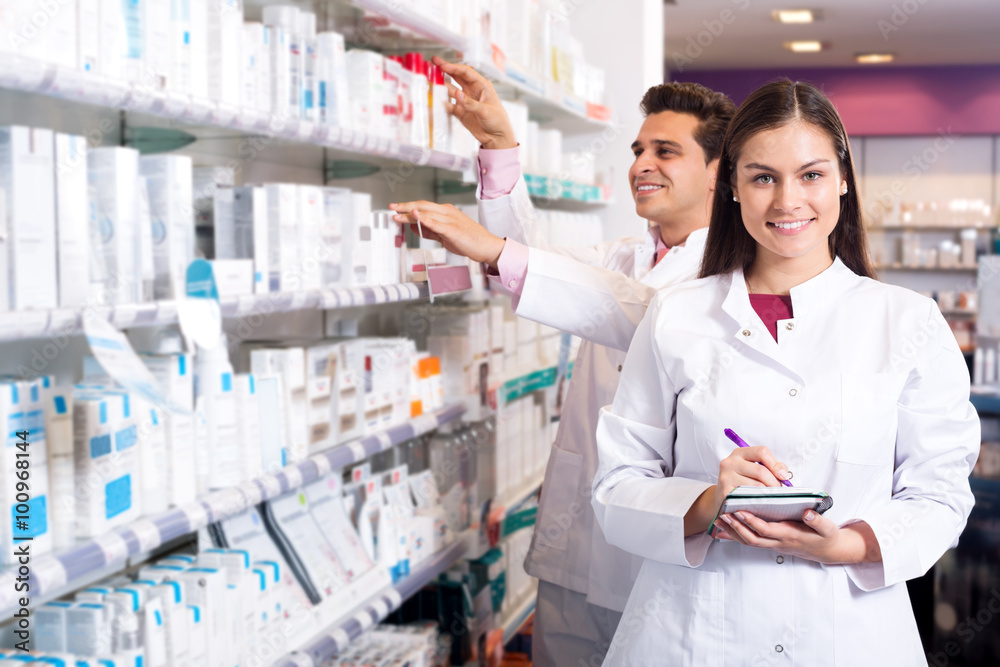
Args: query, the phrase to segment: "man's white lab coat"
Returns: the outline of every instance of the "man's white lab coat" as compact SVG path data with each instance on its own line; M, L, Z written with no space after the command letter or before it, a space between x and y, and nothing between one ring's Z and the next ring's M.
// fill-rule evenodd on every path
M543 484L537 523L524 567L531 576L588 595L588 602L621 612L642 560L607 543L595 522L590 502L592 484L598 461L595 435L600 408L611 403L617 389L626 349L655 289L695 278L699 270L708 228L692 231L684 246L676 247L653 269L656 238L650 231L641 238L628 238L581 249L549 248L535 226L535 214L522 178L508 197L480 201L480 220L492 233L529 245L528 271L515 314L582 337Z

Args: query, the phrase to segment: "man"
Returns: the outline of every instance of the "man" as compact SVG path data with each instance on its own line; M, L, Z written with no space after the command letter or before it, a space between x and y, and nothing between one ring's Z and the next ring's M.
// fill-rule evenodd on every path
M451 251L488 264L505 290L510 291L515 314L583 337L542 488L537 524L525 565L527 573L539 579L532 658L536 666L599 665L606 654L642 561L606 543L590 506L591 488L598 462L595 434L600 407L612 403L628 344L654 290L695 278L701 264L722 140L735 108L730 99L696 84L668 83L648 89L640 106L646 118L631 148L636 158L628 174L637 214L651 223L642 238L625 238L584 249L549 248L537 232L533 209L519 168L514 131L491 83L466 66L449 64L438 58L434 61L462 87L449 89L456 103L448 110L480 141L480 217L485 229L450 206L418 201L393 205L400 223L420 221L425 237L439 240Z

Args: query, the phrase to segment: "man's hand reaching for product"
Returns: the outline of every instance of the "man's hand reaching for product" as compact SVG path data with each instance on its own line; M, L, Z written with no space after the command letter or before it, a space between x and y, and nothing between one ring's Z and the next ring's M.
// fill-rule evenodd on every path
M512 148L518 146L510 120L491 82L467 65L453 64L435 55L433 62L445 73L452 77L459 87L448 84L449 97L455 100L454 104L447 103L447 111L463 124L485 149L499 149Z
M394 220L400 224L409 224L416 234L418 220L423 238L440 242L448 251L488 265L495 269L500 255L505 245L505 240L494 235L450 204L439 204L427 201L402 202L388 205L395 213Z

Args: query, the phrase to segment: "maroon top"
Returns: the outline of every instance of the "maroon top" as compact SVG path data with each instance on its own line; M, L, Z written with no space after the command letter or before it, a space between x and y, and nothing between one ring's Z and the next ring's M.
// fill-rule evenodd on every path
M793 318L791 296L763 294L749 294L751 305L776 342L777 340L777 321Z

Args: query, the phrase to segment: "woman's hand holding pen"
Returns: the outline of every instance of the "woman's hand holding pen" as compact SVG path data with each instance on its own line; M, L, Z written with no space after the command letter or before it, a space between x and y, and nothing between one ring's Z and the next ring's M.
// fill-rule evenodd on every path
M388 205L396 214L393 219L400 224L410 224L412 230L416 232L418 219L423 238L440 242L450 252L467 257L477 262L483 262L495 268L506 241L494 235L450 204L439 204L427 201L401 202Z
M717 529L716 538L735 541L748 546L769 549L786 556L795 556L825 564L871 562L881 561L881 555L877 540L867 523L859 522L840 528L829 519L808 509L803 514L803 521L767 522L748 512L741 511L720 516L715 523ZM715 513L729 492L738 485L777 487L790 476L786 465L778 462L766 447L739 447L720 463L719 483L714 488L713 500Z
M448 84L449 97L455 100L454 104L447 104L447 111L461 122L485 149L499 149L512 148L518 145L511 122L491 82L469 66L450 63L435 55L432 62L455 80L459 87Z

